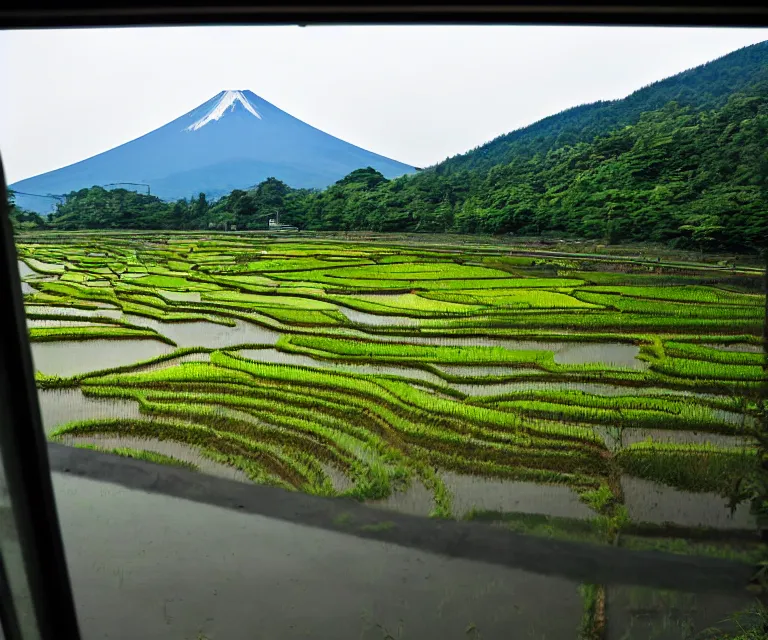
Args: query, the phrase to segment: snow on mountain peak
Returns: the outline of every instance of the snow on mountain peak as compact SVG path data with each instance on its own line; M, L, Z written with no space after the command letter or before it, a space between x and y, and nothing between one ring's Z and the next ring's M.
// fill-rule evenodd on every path
M215 120L219 120L225 114L227 110L234 110L238 101L248 111L258 119L262 119L262 117L253 105L243 93L242 91L236 90L226 90L219 100L207 114L185 129L187 131L195 131Z

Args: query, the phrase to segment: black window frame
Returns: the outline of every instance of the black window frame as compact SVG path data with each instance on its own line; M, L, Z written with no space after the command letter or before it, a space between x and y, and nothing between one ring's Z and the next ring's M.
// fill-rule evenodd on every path
M80 637L52 485L51 470L63 472L338 531L338 511L351 512L359 522L375 522L380 512L365 506L282 492L278 489L245 485L93 452L46 443L39 409L12 229L7 204L7 188L1 162L2 199L0 209L0 365L0 447L41 640L76 640ZM80 27L239 24L257 25L476 24L646 26L768 27L767 3L710 1L644 4L531 1L481 5L426 2L337 2L333 5L292 2L252 3L237 0L214 6L199 1L173 5L124 0L103 5L85 1L52 3L14 0L0 8L0 29ZM464 557L597 582L624 582L699 592L732 590L747 585L752 574L748 567L722 560L677 556L655 552L639 552L552 541L498 531L478 523L442 522L387 512L387 519L398 524L391 531L357 528L356 534L457 557ZM0 564L0 618L7 640L30 640L21 636Z

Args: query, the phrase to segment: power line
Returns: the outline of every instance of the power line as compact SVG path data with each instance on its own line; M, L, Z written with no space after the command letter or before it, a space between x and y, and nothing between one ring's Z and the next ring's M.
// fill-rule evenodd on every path
M36 194L12 189L8 189L15 195L22 195L32 197L48 198L58 200L62 202L66 201L67 195L65 194ZM101 185L96 185L94 186L111 187L121 185L125 185L146 187L147 191L147 195L151 195L150 185L146 183L120 182L115 183L109 183Z
M99 186L108 187L122 185L139 186L146 187L147 191L147 195L151 195L150 189L150 185L145 183L121 182L115 183L110 183Z
M66 195L50 194L36 194L19 191L14 189L10 189L13 195L22 195L36 197L48 198L60 200L62 201L66 199Z

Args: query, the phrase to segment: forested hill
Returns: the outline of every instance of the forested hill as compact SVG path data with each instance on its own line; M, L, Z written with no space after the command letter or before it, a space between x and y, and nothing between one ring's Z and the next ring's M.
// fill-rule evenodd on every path
M656 110L673 101L696 110L716 109L723 106L731 94L747 90L752 86L768 79L768 40L733 52L718 59L639 89L625 98L612 101L603 101L575 107L543 119L531 125L503 135L477 148L444 161L433 168L443 174L465 169L486 170L493 166L538 153L546 153L552 149L594 139L598 135L603 135L619 127L636 123L644 112Z
M633 117L633 122L608 125L597 116L590 121L607 130L589 139L566 144L549 141L549 151L512 153L509 143L505 160L487 167L462 168L458 158L415 175L389 180L370 167L357 170L323 191L294 190L272 177L249 191L236 190L212 204L202 195L173 203L123 190L107 191L98 187L71 194L46 224L59 229L99 228L206 229L212 225L235 224L238 229L264 229L276 210L281 211L281 221L308 230L351 230L445 232L568 236L603 240L607 242L652 241L705 250L743 251L764 248L768 239L768 43L745 49L678 77L674 86L661 82L642 91L665 89L654 99L662 103ZM691 105L692 92L700 96L700 106ZM19 220L19 226L32 226L36 222ZM576 122L577 110L567 116ZM727 84L738 87L726 93ZM681 99L663 101L670 95Z

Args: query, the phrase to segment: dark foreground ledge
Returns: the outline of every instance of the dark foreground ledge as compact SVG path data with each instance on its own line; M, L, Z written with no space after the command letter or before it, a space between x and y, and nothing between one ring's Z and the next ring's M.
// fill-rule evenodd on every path
M533 537L482 523L427 518L373 508L349 499L318 497L271 487L248 484L100 452L48 443L48 453L52 471L70 474L94 480L286 521L293 523L381 541L450 557L484 562L582 582L608 585L625 584L689 592L736 593L745 591L754 572L750 565L714 558L634 551L614 547Z

